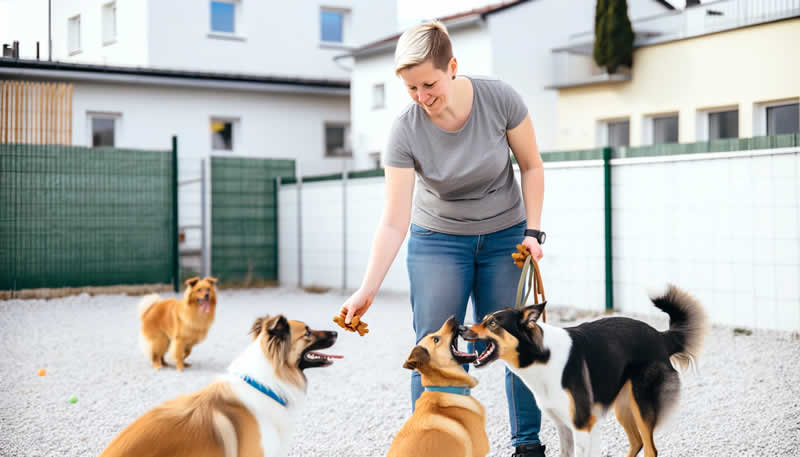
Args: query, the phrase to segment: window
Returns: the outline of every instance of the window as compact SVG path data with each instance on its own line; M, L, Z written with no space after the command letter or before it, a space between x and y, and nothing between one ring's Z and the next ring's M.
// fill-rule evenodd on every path
M668 116L661 116L652 118L653 126L653 144L678 143L678 115L670 115Z
M629 146L629 123L628 119L623 121L613 121L607 123L607 146L615 147L622 146Z
M80 19L80 15L72 17L68 19L68 51L70 55L76 54L81 52Z
M212 119L210 124L211 132L211 136L212 150L227 151L232 151L233 149L234 122L230 120Z
M368 157L371 161L374 169L380 169L381 167L381 153L378 151L374 151L369 153L368 152Z
M382 83L373 85L372 108L375 109L381 109L385 107L385 85Z
M352 157L352 151L349 149L346 141L349 128L345 125L339 124L325 124L325 157Z
M800 103L792 103L783 105L771 106L766 107L766 121L767 135L777 135L795 133L800 132Z
M211 30L212 32L232 34L236 32L235 28L236 16L236 3L232 1L218 0L213 0L210 2Z
M103 36L103 44L108 45L116 42L117 31L116 30L116 2L111 2L102 6Z
M116 133L118 126L119 116L112 114L90 114L89 119L91 138L91 147L115 147L116 143Z
M739 118L738 113L738 109L714 112L708 113L708 139L712 140L730 138L738 138L738 122Z
M320 38L322 42L335 43L344 43L345 38L344 33L347 12L343 10L327 9L323 8L320 12L320 21L321 33Z

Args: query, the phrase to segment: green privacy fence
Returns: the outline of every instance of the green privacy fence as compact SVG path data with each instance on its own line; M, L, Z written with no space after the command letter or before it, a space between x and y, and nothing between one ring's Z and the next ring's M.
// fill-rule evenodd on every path
M685 143L662 144L631 147L618 147L612 149L611 158L650 157L705 153L742 151L796 147L800 146L800 133L788 134L747 138L735 138ZM546 152L541 153L544 162L570 161L577 160L603 160L603 148L595 148L593 149Z
M280 159L236 158L213 157L211 161L211 217L212 221L211 250L211 262L212 274L222 281L278 281L277 177L293 178L295 174L295 161Z
M175 151L150 151L123 149L44 145L0 144L0 290L156 283L169 283L175 280L177 216Z

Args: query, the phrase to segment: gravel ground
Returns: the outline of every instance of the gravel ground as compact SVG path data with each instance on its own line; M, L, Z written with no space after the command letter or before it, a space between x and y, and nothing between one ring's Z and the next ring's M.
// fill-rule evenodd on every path
M306 321L313 328L334 328L331 318L346 297L336 293L314 295L288 289L221 291L216 321L205 342L196 347L188 360L194 364L181 374L170 368L155 373L139 350L137 339L136 297L120 295L92 296L84 295L51 300L13 300L0 302L0 344L4 350L0 362L0 456L97 456L122 428L156 404L207 385L248 343L247 331L256 316L283 312L291 318ZM790 333L759 331L744 336L727 327L714 327L697 373L684 376L681 406L671 422L657 432L656 442L662 456L800 456L800 339ZM329 368L308 370L309 394L291 456L384 456L396 431L410 415L409 372L400 367L414 344L407 296L386 294L378 298L366 318L371 332L363 339L352 333L340 333L339 341L331 351L346 356ZM501 362L474 373L481 384L472 392L487 408L487 431L491 444L491 456L511 455ZM611 413L603 424L603 456L623 456L627 451L627 439ZM541 434L548 457L558 455L558 441L554 426L545 417ZM576 313L568 308L553 308L549 314L551 323L574 319ZM644 318L659 329L666 328L666 318ZM36 376L40 367L48 370L45 377ZM73 394L79 400L74 405L68 401Z

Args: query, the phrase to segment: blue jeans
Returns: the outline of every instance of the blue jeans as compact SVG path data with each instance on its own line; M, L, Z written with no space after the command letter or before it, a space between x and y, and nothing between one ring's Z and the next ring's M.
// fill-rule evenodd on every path
M514 306L520 271L514 264L511 255L523 239L526 224L523 222L507 229L484 235L452 235L431 231L415 225L411 225L407 259L414 330L417 342L429 333L437 331L448 317L454 315L459 323L463 323L469 298L473 301L474 321L478 322L486 315L509 306ZM541 414L533 396L521 380L506 368L505 383L509 412L512 446L539 443ZM423 390L418 372L413 370L411 381L412 409ZM477 343L477 348L481 352L486 344ZM470 343L467 351L473 350Z

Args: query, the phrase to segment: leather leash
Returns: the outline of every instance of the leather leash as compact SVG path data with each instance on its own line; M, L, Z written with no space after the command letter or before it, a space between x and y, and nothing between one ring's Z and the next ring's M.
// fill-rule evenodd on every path
M541 298L541 303L546 303L545 293L540 269L537 261L531 256L526 247L518 244L517 248L520 254L516 254L515 263L518 267L522 255L526 255L519 281L516 294L515 309L521 309L527 302L531 292L533 290L534 300L534 304L540 304L540 296ZM542 321L546 323L546 310L542 310ZM527 290L523 298L523 290ZM527 281L527 289L525 286Z

